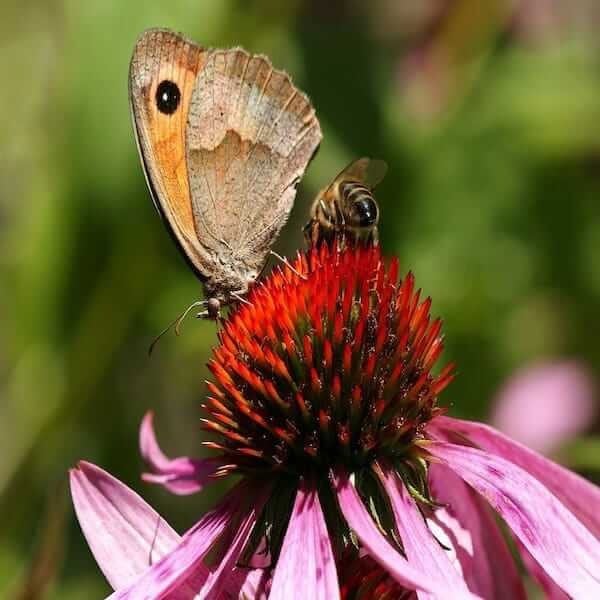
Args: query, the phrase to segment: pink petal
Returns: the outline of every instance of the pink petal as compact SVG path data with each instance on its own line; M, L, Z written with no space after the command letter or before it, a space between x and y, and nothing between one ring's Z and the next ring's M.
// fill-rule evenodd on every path
M235 577L239 577L240 582L237 588L238 593L233 596L233 589L230 590L230 596L226 598L237 597L244 600L267 600L271 582L271 574L270 570L265 568L245 569L237 567L234 573Z
M432 437L456 441L456 435L464 436L484 450L504 458L522 468L542 483L573 512L596 537L600 538L600 488L574 473L549 460L516 442L491 427L480 423L446 417L436 417L427 428Z
M269 600L287 600L291 598L308 598L316 600L333 600L340 597L336 568L327 528L316 489L303 481L297 493L292 513L276 568Z
M593 384L589 375L581 366L573 362L565 362L538 365L518 372L507 381L497 396L491 421L497 428L516 440L541 453L549 453L590 425L594 417L595 409ZM537 415L533 421L531 415Z
M436 580L414 567L400 554L395 550L378 529L365 507L357 491L346 474L340 472L334 479L334 485L341 511L351 529L355 532L361 543L375 560L384 568L402 585L410 589L422 590L446 599L472 598L471 594L463 594L455 595L449 594L445 582Z
M415 502L406 489L404 484L397 474L389 470L381 469L381 479L389 498L394 514L397 529L409 562L413 566L426 576L443 583L446 587L446 594L456 597L470 597L466 582L451 562L447 554L433 536ZM419 598L431 598L431 595L419 592Z
M600 597L600 544L566 507L537 480L521 468L497 456L490 455L477 449L441 442L428 445L428 452L446 462L450 468L486 498L493 507L504 519L523 544L557 584L575 598L586 598Z
M257 500L252 511L246 514L241 521L237 531L225 555L216 569L209 577L202 589L199 595L204 598L220 598L221 594L226 592L231 583L231 580L235 573L235 568L240 556L244 549L264 505L264 498Z
M166 554L178 544L180 537L157 512L148 505L139 495L102 469L92 464L81 461L78 466L70 471L70 485L73 502L78 519L89 546L98 564L111 586L115 589L128 585L133 581L154 562Z
M489 509L476 493L448 468L440 464L432 464L429 469L430 487L436 501L447 506L435 511L435 519L444 529L452 541L470 590L486 599L495 600L503 600L509 598L516 600L525 600L526 596L518 570L498 526ZM464 539L466 531L469 539Z
M153 414L150 410L144 417L141 424L139 441L142 457L155 472L142 474L144 481L162 485L171 492L178 495L188 495L201 491L206 484L212 481L211 476L218 465L211 459L194 459L187 457L179 457L171 460L164 455L157 442L153 425Z
M150 568L132 585L113 594L110 598L115 599L139 600L151 598L174 598L177 593L190 582L201 583L204 567L202 561L214 543L227 527L244 511L244 518L255 518L264 501L259 500L254 507L246 508L251 489L242 483L232 489L222 502L214 509L208 513L191 529L183 536L179 545Z
M547 600L569 600L569 596L558 587L548 576L544 570L524 547L519 542L518 546L524 564L527 570L540 585L544 593L544 598Z

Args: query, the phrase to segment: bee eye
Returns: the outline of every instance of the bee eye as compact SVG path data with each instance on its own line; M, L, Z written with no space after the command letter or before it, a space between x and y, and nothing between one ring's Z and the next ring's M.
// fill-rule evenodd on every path
M156 104L159 111L164 114L169 115L174 113L178 107L181 99L181 94L177 84L169 80L163 80L158 86L156 92Z
M357 225L364 227L372 226L378 222L378 207L374 199L370 197L362 196L354 201L352 206L353 218Z

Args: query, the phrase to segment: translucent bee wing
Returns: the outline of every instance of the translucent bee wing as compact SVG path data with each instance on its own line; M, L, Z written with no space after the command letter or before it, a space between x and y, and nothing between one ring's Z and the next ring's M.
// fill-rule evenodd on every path
M373 190L383 179L388 169L387 163L383 160L373 159L367 157L363 157L354 161L345 167L338 175L333 182L336 183L344 180L355 181L362 183Z
M368 159L369 161L363 182L373 190L384 178L388 170L388 166L386 162L380 159Z

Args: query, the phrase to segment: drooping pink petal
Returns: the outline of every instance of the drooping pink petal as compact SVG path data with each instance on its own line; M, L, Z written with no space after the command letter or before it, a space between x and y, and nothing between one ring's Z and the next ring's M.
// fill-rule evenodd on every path
M494 402L491 423L501 431L530 448L541 453L549 453L590 425L594 417L595 408L593 384L590 376L582 366L574 362L543 363L521 370L511 377L500 390ZM537 416L532 420L531 415Z
M191 529L183 536L177 547L157 562L130 586L111 595L111 599L141 600L151 598L171 598L192 581L197 584L203 581L198 571L205 568L202 561L214 543L229 525L242 513L244 519L255 519L264 502L260 494L254 494L251 487L243 483L233 488L219 505L207 514ZM250 500L257 500L249 507Z
M575 598L587 599L600 596L600 543L552 493L528 472L498 456L488 454L478 449L442 442L428 444L428 451L434 456L442 460L472 487L482 494L507 523L514 533L548 574L562 589Z
M70 485L73 502L78 519L89 546L99 566L113 589L123 587L131 583L154 562L169 552L179 543L180 537L157 512L153 509L136 493L105 471L92 464L81 461L78 466L70 471Z
M489 426L476 422L445 417L438 417L429 424L427 431L432 437L445 440L457 441L457 436L463 436L487 452L502 457L519 466L541 482L569 509L573 512L593 534L600 539L600 501L600 487L594 485L580 476L518 443Z
M502 600L509 598L516 600L525 600L526 595L517 566L498 527L489 509L475 491L443 464L431 464L429 468L430 489L436 501L446 506L435 511L435 519L446 532L452 541L465 578L471 591L488 600Z
M456 595L449 594L445 583L429 576L410 564L400 553L396 551L379 530L364 505L356 489L350 480L347 474L340 472L334 477L335 490L341 511L349 526L355 533L364 547L375 560L384 568L403 586L412 589L428 592L441 598L454 599L472 598L472 594L464 593Z
M292 513L275 571L269 600L287 600L291 598L308 598L316 600L334 600L340 597L336 568L329 536L316 489L303 480L297 493Z
M105 471L93 464L82 461L70 473L71 490L76 513L82 529L97 562L113 589L122 588L133 582L155 562L177 546L181 538L156 511L145 502L139 495ZM230 598L247 596L258 599L259 575L237 571L230 580L226 592ZM170 600L184 600L193 598L206 580L210 571L205 565L200 564L188 584L170 596Z
M202 588L199 595L204 598L220 598L222 593L226 590L234 573L235 567L242 552L252 532L252 530L264 505L264 498L259 498L253 509L243 517L225 555L217 567L211 574Z
M154 472L150 473L145 473L141 476L145 481L162 485L171 492L178 495L188 495L201 491L204 486L212 481L210 476L214 473L217 465L213 459L195 459L188 457L180 457L173 459L167 458L160 448L156 439L153 424L153 414L150 410L143 418L140 428L139 444L142 456Z
M523 545L518 542L517 543L519 551L524 564L527 570L539 584L544 593L544 598L547 600L569 600L569 596L558 587L551 578L549 578L544 569L535 560Z
M408 492L404 484L397 474L383 467L379 471L381 479L390 501L401 541L410 564L426 576L444 583L447 594L453 597L468 597L469 593L466 583L462 576L451 562L446 552L433 536L415 502ZM422 592L418 592L419 599L432 598L430 594Z
M265 568L257 568L249 569L237 566L234 572L234 576L238 578L239 583L234 591L232 584L227 598L238 598L248 600L267 600L272 580L272 575L270 570Z

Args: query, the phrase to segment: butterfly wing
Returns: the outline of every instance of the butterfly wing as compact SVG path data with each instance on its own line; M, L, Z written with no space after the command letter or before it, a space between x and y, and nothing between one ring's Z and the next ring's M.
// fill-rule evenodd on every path
M130 65L129 84L129 94L135 134L146 177L155 205L191 266L201 277L206 275L208 258L198 240L193 213L186 165L185 144L185 130L190 103L197 76L206 61L207 51L190 41L168 30L152 29L143 33L136 44ZM166 87L174 95L172 103L161 111L159 107L160 86L166 81L175 85Z
M273 241L286 221L293 204L296 185L320 143L321 133L314 109L307 97L294 86L288 75L273 68L266 57L251 55L241 49L212 51L197 79L191 100L186 135L187 161L194 217L199 236L209 253L230 255L238 269L259 270Z

